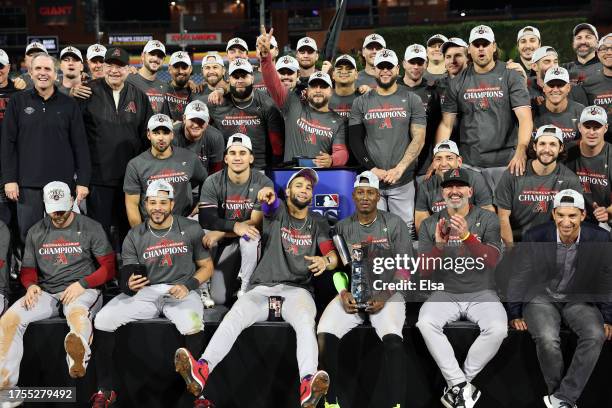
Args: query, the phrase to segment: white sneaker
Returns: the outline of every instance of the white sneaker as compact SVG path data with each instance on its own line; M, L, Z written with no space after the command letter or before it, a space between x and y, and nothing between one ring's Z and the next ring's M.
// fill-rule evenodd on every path
M565 401L555 397L552 395L543 396L544 402L547 408L577 408L577 405L573 405L568 402Z
M200 297L203 305L205 309L211 308L215 306L215 303L210 294L209 282L206 282L200 286Z

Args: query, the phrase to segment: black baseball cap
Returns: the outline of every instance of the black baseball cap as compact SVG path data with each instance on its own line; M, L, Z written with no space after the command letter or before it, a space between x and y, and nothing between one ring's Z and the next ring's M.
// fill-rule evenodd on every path
M444 172L442 178L441 187L444 187L449 184L454 183L460 183L465 185L469 187L471 186L470 179L466 170L461 168L451 169Z
M113 62L120 63L120 65L124 66L129 64L129 54L122 48L114 47L116 48L109 48L106 52L104 59L105 63Z

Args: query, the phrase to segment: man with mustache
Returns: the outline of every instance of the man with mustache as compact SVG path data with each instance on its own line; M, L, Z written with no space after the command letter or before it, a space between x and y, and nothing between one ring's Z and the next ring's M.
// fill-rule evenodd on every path
M82 74L84 69L81 51L74 47L70 46L63 49L60 53L60 69L63 75L61 80L57 84L58 90L66 95L70 95L72 88L82 83Z
M210 93L216 90L223 92L226 85L224 79L226 73L223 58L216 52L210 52L204 56L202 60L202 75L205 86L201 94L196 99L206 102Z
M123 187L125 194L125 206L131 228L141 223L146 216L145 203L145 193L148 185L157 180L163 180L171 185L174 191L173 208L173 214L188 216L193 212L195 206L192 195L192 186L200 186L207 177L207 173L195 153L179 147L171 146L174 136L171 118L166 115L156 114L149 119L147 127L147 137L151 144L151 148L128 162Z
M442 78L446 74L445 63L445 59L441 47L444 43L448 41L448 38L441 34L435 34L428 39L426 45L427 66L423 76L426 82L434 82Z
M552 209L550 204L555 194L564 189L583 190L577 175L558 161L559 155L565 150L562 130L552 125L544 125L539 128L530 145L530 150L534 153L536 158L527 162L525 173L521 176L513 175L507 169L503 174L494 195L501 229L501 236L506 246L512 246L514 242L521 241L523 235L526 230L532 227L549 221Z
M337 265L337 256L330 238L327 220L309 209L313 195L313 190L318 180L318 175L313 169L305 168L290 176L285 192L288 198L285 203L280 201L271 187L265 187L258 192L257 199L262 205L264 219L262 235L265 245L260 262L253 273L250 288L247 293L240 297L225 316L200 358L185 348L178 349L175 354L175 368L186 382L189 392L200 397L213 370L230 351L239 334L254 323L266 320L270 311L269 296L279 296L284 299L280 310L282 318L290 324L296 333L297 345L296 351L300 380L300 407L305 408L314 408L327 391L329 384L329 375L323 371L317 371L318 349L315 328L316 307L312 295L312 277L334 269Z
M358 76L356 62L352 56L345 54L336 58L332 71L332 78L334 81L334 89L329 102L329 108L340 115L344 119L347 124L349 119L352 106L354 101L360 94L357 88L357 80Z
M608 122L612 121L612 33L607 33L600 41L597 55L602 65L602 69L592 74L585 81L582 86L586 93L589 105L596 105L602 107L608 114ZM606 136L606 141L612 141L612 130L608 129Z
M532 67L532 57L535 50L541 47L541 36L539 30L535 27L531 26L527 26L518 31L517 37L517 46L520 59L520 63L527 74L528 77L532 77L536 74Z
M165 102L165 95L168 85L157 78L157 74L162 67L166 53L164 44L157 40L150 40L144 47L141 56L142 65L138 72L129 74L126 81L133 84L147 95L154 113L161 113L168 114L169 112Z
M296 86L299 80L298 76L299 70L299 66L297 60L291 56L286 55L282 57L276 62L275 67L277 72L279 76L280 81L284 88L291 91L299 92Z
M319 54L316 42L315 40L309 37L303 37L298 40L296 47L296 58L300 67L299 76L299 82L306 83L312 74L316 72L316 68L315 65L319 58ZM270 36L270 50L269 54L272 58L273 47L272 40L273 36Z
M182 121L183 115L187 104L196 99L198 99L198 95L194 93L189 84L192 72L192 63L188 54L184 51L179 51L172 54L170 58L168 70L172 78L167 87L165 94L166 104L168 105L169 115L174 122Z
M386 41L380 34L369 34L364 40L361 52L362 59L364 63L364 69L358 73L358 76L355 85L360 94L365 93L368 89L373 89L377 87L376 74L376 70L374 64L374 60L377 52L385 48L386 48Z
M592 75L603 68L596 55L597 43L599 39L597 30L593 25L586 23L580 23L573 28L573 36L572 47L576 55L576 60L562 65L567 69L570 74L570 78L573 84L581 84Z

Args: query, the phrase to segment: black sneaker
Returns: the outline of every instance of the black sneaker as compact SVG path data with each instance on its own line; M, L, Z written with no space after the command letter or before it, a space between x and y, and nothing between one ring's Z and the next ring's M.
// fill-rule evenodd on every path
M451 387L445 387L444 391L444 395L441 397L441 401L442 405L446 408L455 408L455 405L457 397L460 394L463 387L466 383L462 383Z

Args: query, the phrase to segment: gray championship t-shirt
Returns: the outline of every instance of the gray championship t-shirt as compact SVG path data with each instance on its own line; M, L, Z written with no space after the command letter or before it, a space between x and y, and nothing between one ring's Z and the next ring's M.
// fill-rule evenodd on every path
M152 81L146 79L137 73L135 74L129 74L126 80L134 85L146 94L149 99L152 109L155 114L160 113L169 114L167 103L166 105L165 95L168 85L157 78Z
M372 90L378 87L378 84L376 80L376 77L369 74L364 70L358 72L358 76L355 85L358 90L360 86L365 85L369 86Z
M561 129L563 133L564 143L567 147L567 143L572 142L580 138L578 127L580 116L584 106L569 99L567 108L564 112L554 113L548 110L544 103L533 108L533 120L534 124L533 129L533 136L535 136L537 129L542 126L551 124Z
M388 170L396 166L404 156L407 148L412 140L410 129L411 125L419 125L426 126L426 113L420 98L405 87L399 86L394 94L385 96L379 95L376 91L367 93L355 99L349 121L349 126L362 124L365 128L365 145L367 152L377 168ZM414 160L394 186L400 186L413 180L417 160Z
M0 294L4 295L5 299L9 294L9 279L8 260L11 236L10 232L8 228L4 222L0 221Z
M173 122L182 121L185 108L191 101L198 99L198 94L192 92L190 87L187 85L184 87L176 87L169 83L166 87L165 96L167 106L168 104L169 115Z
M223 135L219 130L212 126L208 125L201 138L195 141L188 140L185 135L184 123L178 123L174 125L174 134L173 145L189 150L197 155L204 169L210 174L212 173L212 164L223 162L225 148L225 143Z
M89 275L98 269L96 258L110 254L113 250L101 225L92 219L80 214L75 213L72 223L66 228L56 228L48 216L38 222L28 231L23 259L22 267L36 268L38 272L38 285L45 291L52 294L61 292L71 284Z
M505 63L498 61L493 69L489 73L479 74L475 72L473 66L469 66L450 81L442 107L442 112L453 113L461 113L460 134L460 151L465 163L475 166L488 168L506 166L512 158L518 137L518 123L512 110L519 107L530 107L529 94L523 79L519 73L505 68Z
M350 114L354 100L360 95L357 91L351 95L341 96L337 95L334 90L330 99L329 104L329 109L332 110L343 118L347 123L350 117Z
M140 264L145 265L151 285L158 284L185 284L194 274L196 270L195 262L209 258L209 254L202 244L204 232L198 223L180 216L173 216L172 226L168 229L157 230L150 227L146 221L132 228L128 233L123 244L122 255L123 265Z
M581 84L597 72L603 70L603 65L598 59L596 54L592 59L583 64L576 60L568 63L562 64L563 67L567 69L570 77L570 81L574 84Z
M147 219L144 203L145 195L148 185L153 181L161 179L171 184L174 189L174 203L173 214L182 215L189 215L194 207L192 196L192 187L203 183L208 175L195 153L179 147L173 147L172 155L166 159L159 159L153 156L150 149L142 153L130 161L127 166L123 189L126 194L134 195L138 194L141 196L140 209L142 219Z
M499 208L511 211L510 222L514 237L514 241L520 241L525 231L533 227L550 221L552 212L554 195L565 189L572 189L582 193L582 187L577 175L561 163L557 163L555 170L550 175L540 176L535 173L532 166L533 160L529 160L527 164L524 176L515 176L510 174L508 170L504 171L495 191L495 203Z
M607 112L608 118L608 130L606 134L606 140L608 141L612 140L612 77L604 75L603 70L591 75L586 79L582 86L586 93L589 105L596 105L601 107Z

